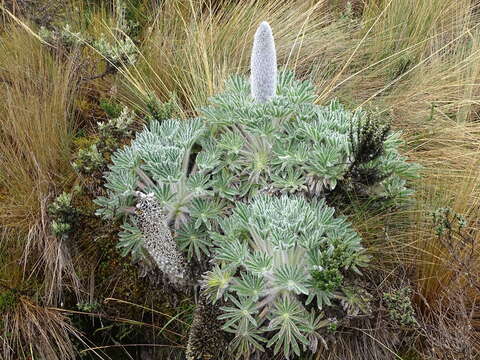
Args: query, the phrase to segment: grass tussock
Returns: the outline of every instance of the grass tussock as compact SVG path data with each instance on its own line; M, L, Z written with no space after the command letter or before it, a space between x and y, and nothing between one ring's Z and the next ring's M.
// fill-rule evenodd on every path
M27 228L41 219L42 208L41 204L53 189L52 184L68 179L71 174L69 170L69 148L74 128L74 120L72 109L76 89L75 69L72 64L64 64L58 61L34 38L21 29L15 27L2 37L1 47L1 111L0 133L1 139L1 156L0 160L2 188L5 192L2 198L2 225L16 228Z
M21 358L36 358L57 360L70 359L76 359L76 354L75 349L71 341L71 337L81 340L81 336L77 329L74 328L67 317L56 310L42 307L35 304L25 296L18 296L14 301L16 302L3 316L2 320L4 329L4 333L0 338L2 345L2 359L9 360Z
M38 270L46 269L48 299L52 301L62 285L62 273L72 274L66 252L59 240L51 236L48 226L47 204L63 184L71 180L72 172L70 165L70 146L75 126L74 113L72 107L76 95L77 81L76 70L73 62L63 62L57 58L35 38L19 27L13 26L3 34L0 43L0 177L0 223L6 234L7 238L24 239L14 244L22 247L24 260Z

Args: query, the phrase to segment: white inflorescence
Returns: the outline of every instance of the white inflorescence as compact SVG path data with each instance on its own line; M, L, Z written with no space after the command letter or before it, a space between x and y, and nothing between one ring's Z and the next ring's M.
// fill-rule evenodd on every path
M178 249L169 227L166 221L166 217L157 201L152 193L146 195L139 192L139 201L137 204L137 211L138 225L144 236L144 246L161 271L168 276L174 281L184 281L187 276L187 270L185 261L183 256Z
M255 33L251 59L251 90L252 96L257 102L262 103L268 101L275 95L277 78L277 64L274 40L271 28L267 22L262 22Z

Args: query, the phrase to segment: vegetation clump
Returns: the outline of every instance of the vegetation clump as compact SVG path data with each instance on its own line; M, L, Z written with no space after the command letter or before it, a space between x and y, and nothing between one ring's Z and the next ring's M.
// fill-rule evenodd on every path
M315 95L311 83L295 81L291 72L282 72L279 77L276 97L270 102L258 104L251 98L248 82L240 77L234 77L227 83L225 93L212 98L213 105L203 109L201 118L184 121L170 119L162 122L153 121L127 146L113 154L111 165L105 177L108 194L95 200L100 207L97 213L106 218L124 218L126 227L131 229L135 224L132 208L138 201L139 194L153 193L165 212L167 221L177 233L181 247L186 250L190 259L194 254L199 260L202 254L208 254L213 242L208 239L208 231L218 228L218 220L227 214L238 200L249 201L258 194L316 196L325 196L334 190L340 182L348 178L351 168L375 171L383 175L375 178L358 178L370 191L372 198L406 199L410 194L404 183L407 179L417 176L417 166L407 163L397 150L401 142L398 133L389 134L381 144L383 149L357 162L351 142L350 128L362 126L366 114L361 111L350 113L335 100L326 107L312 104ZM129 244L119 246L140 249L131 240L141 241L141 236L129 237Z
M2 358L71 359L81 357L167 359L180 358L203 359L244 357L256 360L287 357L353 359L473 359L478 357L479 241L478 203L479 105L478 78L480 32L475 30L480 16L475 1L298 1L111 1L4 1L0 35L0 215L0 294ZM297 211L304 216L318 206L341 228L324 229L315 249L304 247L303 239L315 239L315 231L303 232L289 228L298 217L283 211L300 202L307 204ZM69 199L51 198L58 188L67 190L79 183L88 190ZM411 182L419 168L399 154L405 137L409 160L423 164L425 180ZM112 157L131 148L136 165L112 163ZM125 106L135 110L134 119L126 128L117 122ZM239 216L261 203L272 212L264 219L257 211ZM190 128L200 126L191 144L180 146ZM258 275L250 262L254 256L267 271ZM415 208L404 211L395 207L415 198ZM323 256L292 259L289 255L317 252ZM356 239L353 246L341 234L345 226ZM344 267L346 254L352 255L357 269ZM258 24L252 56L246 47ZM111 222L102 222L92 214L97 211ZM179 102L161 103L174 93ZM274 39L271 27L261 20L268 19L279 36ZM245 74L251 58L249 78L228 73ZM277 69L277 61L296 73ZM402 288L408 282L416 295ZM299 223L308 228L305 216Z
M384 293L383 298L385 300L390 318L399 325L403 327L408 327L417 326L418 324L415 316L415 312L412 305L411 298L412 291L410 287L402 287L402 288L388 293Z
M0 294L0 314L3 314L7 312L12 310L15 305L18 301L18 295L12 290L3 290Z
M76 33L72 31L69 24L65 24L62 28L58 29L48 29L45 27L41 27L38 34L44 41L50 44L55 44L63 47L67 49L71 49L81 45L83 40L80 33Z
M220 233L209 233L216 246L214 258L217 267L204 276L204 288L214 302L222 298L230 301L231 306L221 308L226 313L219 318L225 320L224 329L235 334L234 345L241 354L255 349L264 350L260 342L266 342L267 347L274 347L274 353L282 352L287 358L294 354L300 355L300 348L315 350L319 335L316 331L330 323L315 312L333 304L331 300L342 295L343 274L360 273L359 269L367 264L368 260L358 235L343 217L334 217L334 210L326 205L323 200L307 201L304 197L288 196L273 197L264 194L255 197L250 204L238 204L231 216L220 221ZM311 303L313 312L307 309ZM265 335L270 335L268 343Z
M119 112L113 105L103 103L103 107L108 110L108 114L113 116L105 122L98 122L98 127L99 135L89 147L79 149L75 159L72 163L73 168L80 174L86 176L95 174L99 174L106 168L107 160L112 152L118 148L124 140L129 138L132 133L132 125L135 119L135 113L125 107Z
M129 145L113 153L111 165L105 175L107 194L96 199L97 214L106 219L121 219L123 224L118 245L124 255L130 253L140 259L146 250L163 273L178 287L184 287L188 262L199 265L212 258L213 268L202 275L203 290L212 303L222 300L220 320L224 321L223 329L234 334L231 346L239 357L270 348L288 358L308 350L315 351L329 322L320 312L327 307L341 307L351 316L369 312L369 294L355 286L344 286L344 279L361 270L368 262L360 237L343 217L335 217L333 208L326 205L325 197L337 190L351 191L350 183L360 184L369 198L402 201L412 193L406 188L406 181L417 176L417 166L409 163L397 152L401 141L398 133L391 133L389 127L372 121L364 111L348 112L336 99L326 106L316 105L314 87L309 81L295 81L293 72L271 70L276 61L260 58L275 56L268 25L263 23L255 39L251 82L240 76L230 77L223 93L210 98L211 105L200 109L200 117L187 120L151 120ZM267 46L270 51L262 51L261 46ZM265 82L259 79L274 77Z
M68 234L71 233L75 224L78 219L78 212L72 204L72 194L70 193L62 192L48 207L48 213L51 218L51 227L52 233L56 236L60 238L68 237Z

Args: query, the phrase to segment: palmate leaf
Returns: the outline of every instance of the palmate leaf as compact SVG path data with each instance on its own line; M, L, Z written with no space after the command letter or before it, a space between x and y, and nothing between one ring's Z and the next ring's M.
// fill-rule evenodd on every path
M289 359L292 354L292 352L298 356L300 355L300 348L299 344L308 345L309 341L301 331L306 321L306 312L296 300L292 300L288 295L276 300L270 316L270 322L268 326L268 330L276 332L268 342L266 347L270 347L275 344L274 349L274 353L277 354L282 348L285 358Z
M308 347L312 353L317 352L319 339L323 344L327 349L327 344L323 336L317 331L328 326L332 321L324 318L324 313L317 315L315 311L311 310L308 314L305 320L305 322L301 327L302 331L308 339L309 341ZM305 351L308 346L304 346Z
M212 151L205 151L205 150L200 152L197 156L196 160L196 164L200 170L201 171L206 172L215 169L221 163L220 160L220 154L217 150L216 152Z
M236 292L238 296L243 297L248 297L253 301L257 301L261 295L262 296L265 289L265 281L263 277L258 276L242 272L241 275L241 279L236 278L232 286L232 290Z
M213 189L220 197L234 201L235 197L239 195L239 191L232 185L235 180L235 176L229 172L224 170L214 176L211 183Z
M253 326L257 326L257 322L253 316L258 311L254 300L243 297L238 300L234 297L230 296L227 296L228 300L233 303L233 307L228 306L220 307L220 308L224 313L217 318L220 320L226 320L222 328L225 330L230 327L235 326L242 329L246 329L250 322Z
M231 75L227 80L225 84L226 92L237 93L243 94L247 96L248 95L250 95L250 84L245 78L245 77L238 75Z
M198 119L191 119L189 120L185 120L181 122L180 130L178 132L176 136L176 143L179 144L185 148L190 148L195 141L202 135L205 130L205 128L202 121Z
M285 192L292 193L307 190L307 186L305 184L306 181L304 175L305 174L297 173L291 168L288 168L288 170L278 175L274 174L271 175L272 185L279 189L283 193L287 193Z
M272 165L273 165L280 170L284 170L286 168L290 168L294 169L294 173L301 174L302 172L301 168L298 167L303 165L308 161L312 148L305 142L286 144L282 142L276 142L273 147L274 156L272 158Z
M160 205L164 205L169 203L174 199L175 195L172 191L171 189L171 185L169 184L164 184L157 186L153 186L146 188L146 193L152 193L154 194L156 199L159 203Z
M308 295L308 297L305 303L305 305L309 305L311 302L315 300L317 305L317 308L321 310L325 305L327 306L331 306L332 304L331 299L335 298L335 294L333 291L323 290L316 288L315 287L313 283L312 283L310 287L310 291Z
M108 191L108 196L103 196L97 197L93 202L100 207L95 212L96 215L101 217L104 219L109 220L120 217L125 215L124 210L132 205L134 201L134 197L129 195L130 196L125 196Z
M179 245L180 249L187 252L187 256L190 261L194 256L200 261L203 255L210 255L209 248L212 244L212 243L204 229L200 228L195 228L191 222L187 222L189 223L184 224L177 230L176 235L176 240Z
M274 124L274 118L265 116L261 114L259 118L258 115L255 118L255 122L252 122L247 125L247 128L252 134L268 138L272 138L272 137L276 132L276 128Z
M294 85L296 81L295 79L295 75L293 71L284 70L284 71L279 72L278 76L277 95L286 95L286 91Z
M124 223L121 227L123 231L119 232L119 241L116 246L118 250L119 249L122 256L126 256L130 253L133 259L137 260L143 257L143 234L137 226L128 223Z
M187 181L187 185L190 191L195 197L202 196L211 195L212 191L207 189L211 187L209 176L199 173L194 174L190 175Z
M152 180L162 183L174 183L179 182L183 175L181 165L182 153L176 148L170 148L168 149L163 149L164 153L160 155L158 154L150 153L141 166L142 170L151 175Z
M198 198L194 198L190 205L190 214L194 221L195 227L198 228L203 224L207 227L208 231L212 229L212 222L218 221L223 213L224 205L223 201L217 200L213 200Z
M264 329L258 327L253 325L253 324L249 322L243 327L238 326L234 326L230 328L226 328L225 331L229 332L234 334L235 336L231 342L230 347L235 354L237 360L242 357L249 358L252 353L257 350L262 352L265 350L261 343L268 342L265 338L261 336L264 332Z
M172 119L167 119L163 121L152 121L149 125L149 130L154 134L166 140L166 141L170 141L174 140L177 134L180 130L182 125L179 122ZM187 124L182 124L185 125Z
M304 269L299 266L290 264L285 264L273 270L275 271L273 273L274 278L273 282L274 286L280 289L291 291L298 295L303 294L308 295L309 292L308 287L308 278L305 273Z
M246 269L254 274L259 275L264 275L271 272L273 265L273 257L265 252L257 251L248 257L245 261L245 265Z
M126 147L118 150L112 155L112 162L116 168L121 169L130 170L136 167L138 163L139 159L138 153L137 153L130 147Z
M306 169L312 174L324 177L336 179L340 178L347 170L347 165L345 160L335 147L322 146L312 153L309 159L309 163Z
M215 241L216 245L218 246L216 250L216 257L215 255L216 261L223 262L237 266L238 265L242 265L249 254L249 248L248 243L237 240L232 240L222 239L220 242L216 236Z
M202 277L202 286L204 290L207 297L214 303L225 295L228 288L233 278L236 268L230 267L222 267L215 265L211 270L205 273Z
M221 149L226 151L230 153L238 154L238 153L243 146L244 144L244 140L242 136L232 131L226 131L222 136L218 142L218 147Z
M116 171L109 173L106 177L107 182L105 187L113 192L118 193L124 196L131 195L136 188L138 180L138 176L130 171L121 169L116 169Z

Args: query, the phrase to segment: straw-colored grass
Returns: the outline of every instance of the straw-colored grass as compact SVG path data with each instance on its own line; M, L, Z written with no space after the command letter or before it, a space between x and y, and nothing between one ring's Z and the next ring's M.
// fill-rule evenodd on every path
M221 89L226 78L235 73L247 74L250 55L251 40L258 23L264 20L269 21L275 33L279 65L296 70L299 76L308 72L318 58L329 58L334 62L335 51L348 45L347 34L339 30L345 25L333 22L332 15L326 11L326 1L261 1L223 2L218 7L210 6L210 1L197 2L173 0L166 2L156 14L151 27L146 32L140 48L142 56L136 67L125 71L125 86L127 96L138 106L138 100L130 94L143 95L153 91L162 99L168 99L173 93L177 96L185 108L191 111L206 103L207 99Z
M53 300L60 290L63 276L72 276L70 262L62 244L50 234L47 216L47 204L60 190L62 185L73 177L70 163L70 146L75 126L75 120L72 107L77 86L76 70L73 63L60 61L36 39L20 27L12 26L2 35L0 42L0 221L6 240L15 238L11 246L20 246L23 250L24 260L38 270L46 269L46 291L49 300Z
M0 335L0 342L2 350L0 354L4 360L23 359L36 359L34 358L57 360L72 359L76 359L76 352L72 342L71 337L82 341L82 336L78 330L70 324L69 318L56 310L42 307L35 304L25 296L19 296L14 307L3 316L4 333Z

